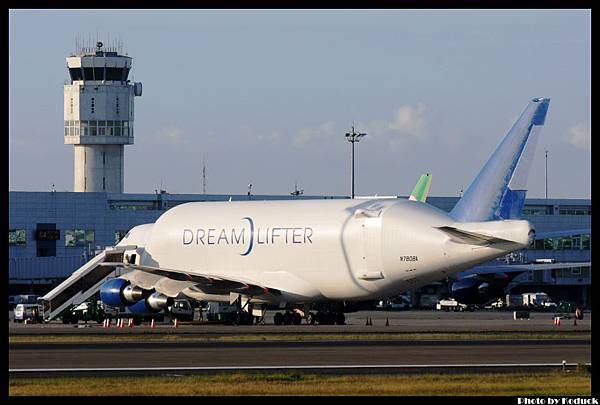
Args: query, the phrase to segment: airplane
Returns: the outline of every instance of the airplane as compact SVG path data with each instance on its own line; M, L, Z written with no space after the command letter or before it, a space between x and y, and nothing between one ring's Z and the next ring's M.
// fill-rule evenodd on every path
M127 307L130 312L156 312L168 307L176 297L188 297L196 300L229 302L238 305L238 323L250 324L265 311L266 306L275 304L286 311L275 314L275 324L298 324L304 319L307 323L344 324L344 314L339 302L380 299L418 288L530 245L535 236L535 229L528 221L509 218L521 210L524 202L526 178L540 130L544 123L550 99L537 97L530 102L454 208L448 213L416 199L365 199L199 202L185 203L169 209L153 223L140 225L131 229L118 245L124 249L123 262L106 262L101 265L119 267L124 272L120 277L108 280L100 288L101 301L110 306Z

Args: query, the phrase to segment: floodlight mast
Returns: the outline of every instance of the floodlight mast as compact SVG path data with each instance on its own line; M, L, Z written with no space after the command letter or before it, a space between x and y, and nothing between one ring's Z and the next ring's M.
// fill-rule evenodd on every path
M354 144L360 141L361 138L367 135L366 133L356 133L353 125L352 127L352 131L345 134L347 140L352 143L351 152L351 199L355 198L354 175Z

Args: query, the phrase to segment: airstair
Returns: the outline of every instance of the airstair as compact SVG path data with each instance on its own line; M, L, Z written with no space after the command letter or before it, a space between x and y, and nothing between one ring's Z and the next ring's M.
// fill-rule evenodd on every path
M124 252L128 250L134 250L137 246L116 246L118 247L108 248L85 264L77 270L68 278L44 296L38 299L38 303L42 305L43 317L44 321L49 321L54 319L60 315L65 309L71 305L77 305L82 303L98 292L102 284L109 278L118 277L121 273L122 269L111 266L102 266L101 263L108 262L122 262Z

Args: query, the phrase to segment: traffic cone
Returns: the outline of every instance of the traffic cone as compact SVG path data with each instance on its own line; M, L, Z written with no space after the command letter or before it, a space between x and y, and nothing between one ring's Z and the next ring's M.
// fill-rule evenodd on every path
M118 320L118 326L119 328L123 328L124 326L124 318L123 320L122 318Z
M174 327L177 328L178 326L178 320L176 317L174 320Z
M151 323L150 327L152 328L155 328L155 320L153 319L152 318Z
M366 324L364 325L369 326L369 319L367 316L366 320Z
M389 320L386 316L386 322L385 326L389 326Z
M369 318L369 326L373 326L372 319L373 318Z
M134 328L133 318L129 318L128 323L128 327L132 328L133 326Z

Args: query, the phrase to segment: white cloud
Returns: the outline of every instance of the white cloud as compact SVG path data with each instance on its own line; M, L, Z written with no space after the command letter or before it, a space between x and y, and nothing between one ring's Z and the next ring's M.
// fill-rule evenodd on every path
M578 148L591 149L591 128L586 124L581 123L570 128L568 133L569 141L571 144Z
M419 138L425 136L428 131L428 124L426 119L425 106L423 103L418 103L416 107L405 105L399 107L394 113L390 120L373 120L366 123L358 123L355 127L357 131L365 132L370 136L386 136L390 145L394 146L401 137L408 137ZM336 131L335 124L332 120L315 127L305 128L297 132L294 138L294 146L301 146L313 141L322 141L337 135L342 135L342 131Z
M366 132L371 135L382 136L421 137L427 134L427 121L425 115L425 105L419 102L415 108L409 105L400 106L395 112L391 120L374 120L360 126L360 130Z
M258 138L259 141L265 141L276 142L280 140L282 135L280 131L276 130L274 130L269 134L259 134L257 138Z
M157 143L175 145L182 145L187 143L185 137L181 128L174 126L170 126L162 129L158 131L154 137L154 141Z
M315 128L304 128L298 131L294 137L294 141L293 142L294 146L302 146L310 142L315 141L321 141L326 139L332 136L336 135L335 126L334 121L329 121L322 124Z

